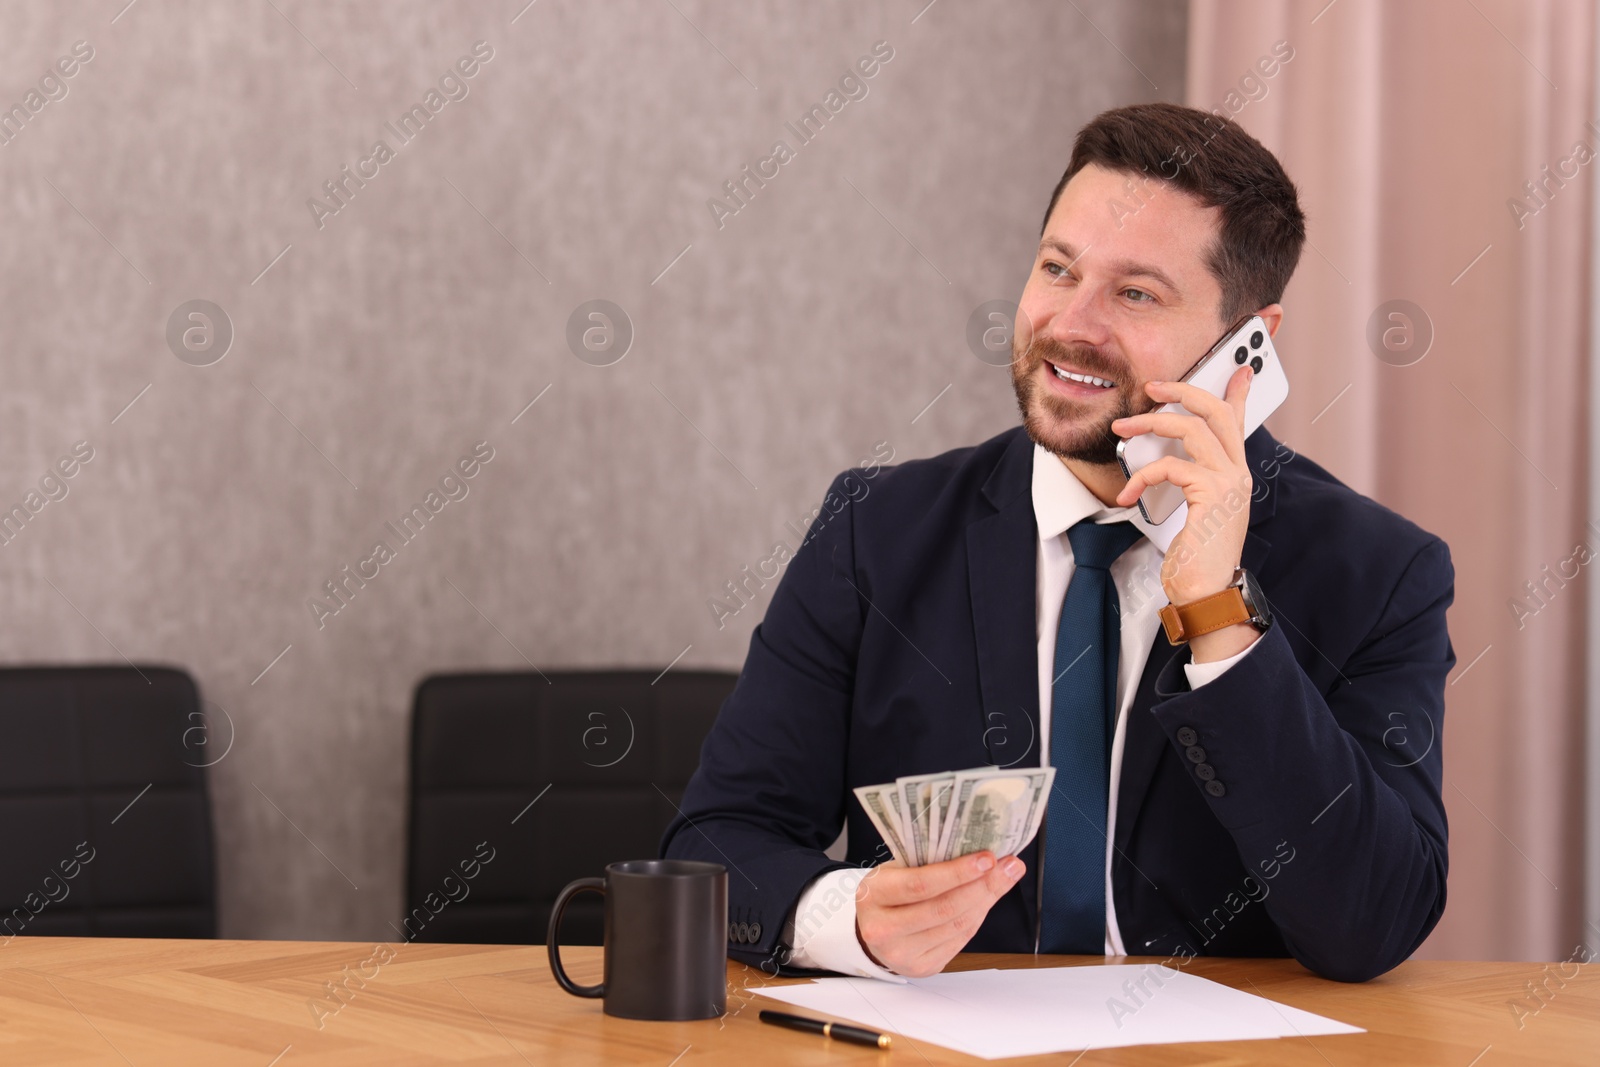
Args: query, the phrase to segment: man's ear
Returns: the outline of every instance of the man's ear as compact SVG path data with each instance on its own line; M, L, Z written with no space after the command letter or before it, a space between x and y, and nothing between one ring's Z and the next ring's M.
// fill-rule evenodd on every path
M1281 324L1284 312L1281 304L1273 303L1255 312L1264 322L1267 327L1269 336L1274 336Z

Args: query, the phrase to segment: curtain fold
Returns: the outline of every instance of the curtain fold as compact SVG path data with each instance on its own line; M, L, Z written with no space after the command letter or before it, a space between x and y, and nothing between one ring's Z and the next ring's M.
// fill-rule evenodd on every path
M1384 5L1372 0L1191 0L1187 101L1230 114L1277 155L1298 187L1309 222L1308 245L1284 300L1287 312L1278 345L1293 386L1290 399L1268 424L1275 435L1346 482L1447 540L1456 566L1456 599L1448 619L1458 662L1446 691L1445 795L1452 830L1449 899L1444 918L1419 957L1566 959L1582 935L1584 624L1589 562L1600 563L1600 534L1587 526L1589 213L1600 126L1589 126L1595 54L1594 8L1582 0L1422 0ZM1437 731L1401 710L1391 740L1397 761L1420 753Z

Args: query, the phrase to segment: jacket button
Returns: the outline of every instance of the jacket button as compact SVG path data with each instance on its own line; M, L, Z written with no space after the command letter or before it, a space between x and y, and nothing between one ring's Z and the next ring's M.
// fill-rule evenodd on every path
M1214 779L1206 782L1205 787L1207 793L1214 797L1222 797L1227 792L1222 782Z
M1195 745L1198 740L1198 736L1195 730L1186 726L1180 728L1177 732L1177 739L1180 744L1186 747Z
M1195 766L1195 771L1197 775L1201 780L1209 782L1215 779L1215 773L1214 769L1210 764L1202 763Z
M754 922L749 925L749 943L754 944L760 941L761 934L761 924L758 922Z
M730 923L728 929L728 940L734 942L739 942L738 930L737 923Z
M1186 749L1187 758L1192 762L1198 764L1206 762L1206 751L1201 747L1196 745L1192 745Z
M738 936L737 940L741 943L748 943L751 941L750 934L750 926L746 923L742 922L738 924Z

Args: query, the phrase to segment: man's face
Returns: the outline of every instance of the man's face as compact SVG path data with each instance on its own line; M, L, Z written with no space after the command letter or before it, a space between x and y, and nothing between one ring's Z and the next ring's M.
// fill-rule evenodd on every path
M1219 235L1220 212L1163 183L1090 165L1080 171L1066 184L1048 220L1036 259L1022 295L1013 341L1012 377L1029 437L1060 457L1096 464L1114 464L1118 437L1109 429L1113 420L1154 408L1143 386L1151 380L1177 380L1215 343L1230 324L1220 321L1222 289L1205 264L1205 255ZM1064 379L1060 372L1096 378L1110 385Z

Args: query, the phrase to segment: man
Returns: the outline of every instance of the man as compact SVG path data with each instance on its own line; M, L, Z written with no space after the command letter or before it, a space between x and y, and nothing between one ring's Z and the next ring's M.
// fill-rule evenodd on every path
M1444 909L1447 859L1439 737L1446 675L1456 660L1445 628L1454 575L1445 543L1344 485L1261 429L1242 439L1249 366L1239 368L1221 399L1176 381L1233 325L1254 313L1274 332L1305 235L1295 190L1275 158L1236 124L1190 109L1155 103L1107 111L1083 129L1047 212L1036 260L1019 302L1012 374L1024 425L977 446L875 472L870 490L857 471L836 478L825 510L779 585L662 847L668 856L716 861L729 867L730 954L742 960L889 978L935 974L960 950L1293 957L1326 978L1365 981L1401 963L1431 931ZM1014 858L981 853L910 869L891 863L851 787L987 764L1058 768L1041 836ZM1164 553L1133 520L1141 491L1163 480L1182 488L1188 515ZM1166 459L1125 479L1114 458L1117 440L1149 432L1181 440L1190 460ZM848 832L845 862L824 854L843 826ZM1173 400L1193 414L1153 412ZM1160 617L1170 603L1177 644Z

